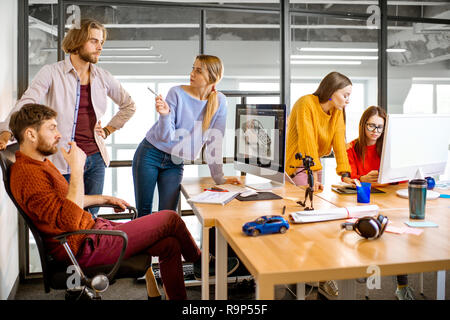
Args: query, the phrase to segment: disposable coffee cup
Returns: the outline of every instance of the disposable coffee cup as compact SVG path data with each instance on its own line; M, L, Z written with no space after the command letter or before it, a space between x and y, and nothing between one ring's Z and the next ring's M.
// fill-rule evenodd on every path
M427 183L426 179L414 179L409 182L408 187L409 210L410 214L410 219L425 219L425 207L426 203Z
M357 202L360 203L368 203L370 202L371 184L372 183L362 182L361 181L361 186L356 186L357 196Z

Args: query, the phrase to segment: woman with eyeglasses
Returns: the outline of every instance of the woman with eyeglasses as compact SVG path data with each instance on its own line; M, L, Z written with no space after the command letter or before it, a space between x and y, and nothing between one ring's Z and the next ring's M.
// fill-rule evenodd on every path
M368 182L373 185L377 185L378 176L378 172L380 165L380 160L384 136L384 128L386 120L386 112L381 107L375 106L371 106L365 110L361 117L359 125L359 137L350 143L348 145L347 153L351 168L351 181L345 181L354 183L353 179L357 179L363 182ZM399 300L414 300L414 296L412 290L408 285L408 275L397 275L397 288L395 294Z
M292 109L289 118L287 130L286 157L286 173L291 176L295 185L308 185L308 178L303 166L295 157L296 153L301 153L303 157L308 156L312 157L315 165L311 167L314 183L313 190L316 191L323 188L321 181L322 175L322 166L319 158L330 154L333 147L337 165L336 173L343 178L349 178L351 169L348 160L346 151L344 109L349 104L349 100L352 90L352 83L349 78L339 72L331 72L323 78L316 91L312 94L303 96L297 100Z
M380 166L380 160L384 136L384 127L386 119L386 113L381 107L375 106L371 106L365 110L361 117L359 125L359 137L350 143L348 145L347 154L351 168L351 172L350 176L351 180L345 182L353 182L353 179L357 179L363 182L367 182L373 184L377 183L378 177L378 170Z

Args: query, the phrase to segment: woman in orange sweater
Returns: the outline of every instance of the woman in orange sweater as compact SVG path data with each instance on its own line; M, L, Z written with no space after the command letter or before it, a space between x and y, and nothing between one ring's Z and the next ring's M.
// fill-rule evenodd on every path
M333 148L337 164L336 173L342 177L344 181L349 180L351 169L348 160L346 150L345 133L344 110L349 101L352 90L352 83L348 77L337 72L331 72L321 81L317 90L312 94L301 97L294 105L290 114L288 124L286 150L286 172L293 180L296 185L308 185L306 172L298 173L304 168L294 168L302 165L294 156L300 152L303 157L307 155L313 158L315 164L312 168L314 181L314 191L323 188L321 181L321 174L322 166L319 158L329 154Z
M351 178L377 185L378 176L378 172L380 165L380 160L384 136L384 127L386 120L386 113L381 107L375 106L368 107L361 117L359 125L359 137L350 143L347 150L348 157L351 168ZM399 300L414 300L414 296L412 290L408 285L408 279L407 275L397 275L397 284L396 295Z
M348 77L337 72L331 72L321 81L316 91L312 94L301 97L293 106L289 118L287 132L286 155L286 172L293 180L296 185L308 185L307 172L301 172L304 164L295 158L296 153L301 153L303 157L308 156L312 157L314 163L312 167L314 184L313 191L323 189L320 158L330 153L332 147L335 154L337 165L336 171L338 175L350 181L350 166L347 158L345 136L344 110L349 101L352 90L352 83ZM330 299L335 299L338 295L338 289L335 281L327 281L318 283L318 291Z

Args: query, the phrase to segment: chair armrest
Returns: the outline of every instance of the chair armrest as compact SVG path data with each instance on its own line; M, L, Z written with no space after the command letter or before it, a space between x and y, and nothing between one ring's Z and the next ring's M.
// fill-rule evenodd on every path
M102 230L92 229L86 230L82 229L76 231L64 233L54 237L53 238L59 241L63 245L73 264L81 269L78 264L74 255L67 243L67 237L70 236L80 234L90 234L107 235L118 236L122 237L123 241L122 249L119 257L117 261L114 265L111 271L106 275L109 281L113 279L119 268L124 256L127 246L128 242L128 238L126 233L120 230ZM90 284L91 280L82 274L81 273L82 278Z
M137 211L135 207L131 206L127 206L127 208L128 212L124 212L124 213L120 212L111 214L99 214L98 217L99 217L110 220L129 219L133 220L138 217L137 216ZM101 205L92 205L84 208L86 211L91 208L100 207L107 207L120 209L120 207L116 205L108 204L103 204Z

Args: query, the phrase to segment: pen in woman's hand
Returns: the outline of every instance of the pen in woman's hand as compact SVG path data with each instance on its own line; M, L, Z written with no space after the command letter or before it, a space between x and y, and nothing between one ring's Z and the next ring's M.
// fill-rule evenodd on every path
M158 94L149 87L147 87L148 90L156 96L158 96Z

